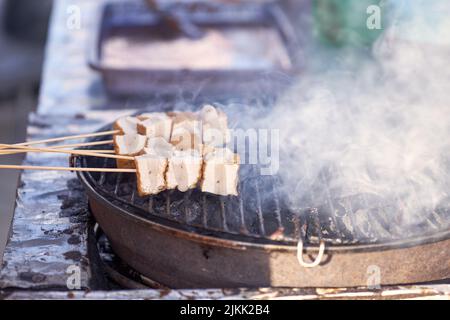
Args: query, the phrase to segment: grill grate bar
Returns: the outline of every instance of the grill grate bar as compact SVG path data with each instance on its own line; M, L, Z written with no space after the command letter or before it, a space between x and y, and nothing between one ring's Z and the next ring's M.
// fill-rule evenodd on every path
M278 227L275 233L271 235L271 238L275 239L283 235L285 229L282 220L281 216L280 197L280 190L279 192L280 187L280 183L278 178L274 177L272 180L273 184L272 186L273 188L272 193L274 196L275 207L274 212Z
M183 196L183 200L184 216L185 220L184 218L186 224L190 224L190 220L191 214L189 207L189 199L191 195L192 191L193 190L188 190Z
M133 205L136 204L136 191L134 188L132 191L130 200Z
M266 236L266 232L265 230L263 214L261 203L261 196L258 182L256 180L255 183L256 196L257 204L257 210L259 225L260 233L262 236Z
M165 193L165 214L170 217L171 216L171 208L170 203L171 205L170 199L172 191L171 189L169 192Z
M207 203L206 199L206 195L204 194L203 193L202 198L202 217L203 227L207 228L208 226L207 220L208 218Z
M370 211L369 213L375 224L377 224L378 228L378 234L384 237L388 236L391 232L391 229L389 224L387 220L382 215L377 212L379 210L369 210ZM367 198L367 193L362 196L364 204L366 208L370 208L370 206L369 202Z
M98 180L98 184L99 186L103 186L105 184L106 180L106 172L101 172ZM108 158L104 158L103 161L103 166L104 168L107 167L108 163Z
M153 197L149 197L148 202L148 213L153 213L154 211L153 205L154 203Z
M221 210L220 211L222 222L223 230L227 232L229 232L229 229L227 223L225 207L225 201L223 197L220 197L220 206Z
M316 240L317 240L318 243L322 239L322 235L321 222L319 218L319 213L317 208L312 208L307 211L307 212L305 228L306 228L306 237L307 241L312 242Z
M114 189L114 193L117 197L118 196L120 185L120 184L122 180L123 175L122 173L118 173L117 176L115 185Z
M239 202L239 211L240 227L239 229L241 233L246 235L249 234L245 221L244 204L243 198L241 193L239 192L238 196ZM241 181L239 181L239 190L243 190L243 185Z
M293 222L295 230L294 232L295 234L295 238L297 239L301 239L302 242L306 243L307 236L305 228L306 230L306 225L302 224L302 220L300 214L300 212L298 212L294 214L292 222Z
M441 226L445 225L445 221L443 219L438 213L438 212L435 211L437 210L433 210L431 213L431 218L435 221L436 221L437 226Z

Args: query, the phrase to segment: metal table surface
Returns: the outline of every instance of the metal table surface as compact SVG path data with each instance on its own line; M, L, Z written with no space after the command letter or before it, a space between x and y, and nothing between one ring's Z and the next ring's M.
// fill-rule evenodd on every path
M74 172L24 171L21 176L21 181L17 194L16 207L9 241L4 256L4 261L0 274L0 299L45 299L49 298L106 299L176 299L201 298L221 299L226 298L249 299L287 298L294 299L367 298L371 299L390 298L450 298L450 285L443 284L381 288L373 290L345 288L335 289L275 289L271 288L230 290L223 289L209 290L143 290L95 291L98 287L88 252L88 236L87 227L89 216L86 197ZM103 90L100 77L88 69L86 55L90 34L94 27L94 12L103 1L75 0L57 0L53 11L46 53L42 85L37 113L31 115L28 130L28 139L33 140L59 136L92 132L121 115L132 112L144 104L134 101L109 101ZM68 157L55 154L28 154L25 160L26 165L41 165L68 166ZM67 285L73 268L79 270L81 291L71 291Z

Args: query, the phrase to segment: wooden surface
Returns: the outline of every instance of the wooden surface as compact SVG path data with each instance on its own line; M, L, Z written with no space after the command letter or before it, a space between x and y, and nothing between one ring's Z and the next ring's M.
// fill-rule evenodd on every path
M91 291L96 288L88 255L87 222L88 218L87 199L74 173L66 172L48 172L24 171L21 178L11 236L5 252L3 267L0 273L0 299L67 299L223 299L235 298L246 299L346 299L355 298L370 299L407 298L448 299L450 295L450 285L440 285L420 287L414 286L368 291L364 289L326 289L192 290L140 290L118 291ZM28 131L28 139L41 139L65 135L93 132L122 114L134 112L137 107L148 107L150 103L140 104L132 101L120 102L110 102L106 98L97 75L88 69L86 59L87 46L95 11L102 1L76 0L60 0L55 2L44 69L43 81L38 112L31 116ZM63 166L68 164L67 156L55 154L29 154L24 163L28 165ZM67 289L68 269L71 265L81 269L81 291L72 292ZM81 14L81 29L72 29L67 27L68 12L74 5Z

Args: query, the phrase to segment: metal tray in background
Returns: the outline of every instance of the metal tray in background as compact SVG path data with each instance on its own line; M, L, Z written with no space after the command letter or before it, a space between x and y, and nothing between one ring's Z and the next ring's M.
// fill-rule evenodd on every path
M158 16L149 9L144 3L130 2L108 3L103 6L98 16L98 27L93 37L89 60L90 67L99 72L102 76L106 90L112 95L138 95L167 94L183 92L196 92L200 90L209 94L222 94L233 95L239 93L275 93L286 87L294 76L298 75L300 68L300 62L298 58L300 47L294 30L289 20L281 8L273 3L260 4L250 3L245 4L239 3L228 4L208 2L175 3L164 9L182 11L196 26L212 28L220 30L229 27L250 28L259 27L272 28L279 36L290 63L288 69L277 65L266 68L237 67L214 69L187 69L136 67L119 67L106 64L102 50L105 41L113 34L119 33L123 36L134 35L138 32L148 33L150 40L153 35L159 38L164 31L157 24ZM133 58L133 51L125 51L119 53L125 61Z

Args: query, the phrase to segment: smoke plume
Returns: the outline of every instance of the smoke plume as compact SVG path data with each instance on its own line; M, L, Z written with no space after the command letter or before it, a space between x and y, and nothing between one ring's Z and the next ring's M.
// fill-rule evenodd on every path
M446 1L407 1L407 6L391 6L393 20L372 48L368 58L351 50L342 49L335 52L333 59L322 60L326 55L315 47L305 54L307 69L297 82L278 102L270 115L261 120L260 125L280 130L280 174L283 185L290 197L290 203L294 208L316 206L356 195L364 195L368 206L387 205L404 213L406 217L413 219L427 211L434 209L448 199L450 188L450 70L448 61L450 56L450 4Z

